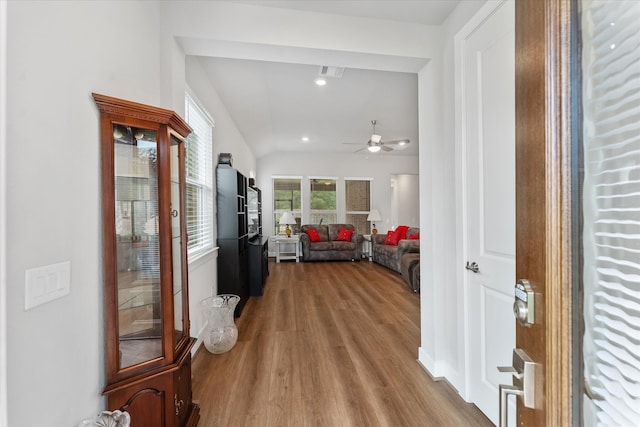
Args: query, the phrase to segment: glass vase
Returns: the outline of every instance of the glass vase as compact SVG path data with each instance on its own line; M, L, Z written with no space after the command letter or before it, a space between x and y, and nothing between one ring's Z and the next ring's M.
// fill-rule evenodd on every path
M230 350L236 344L238 333L234 320L234 310L240 299L239 295L227 294L221 294L204 299L200 303L207 321L207 328L204 339L204 344L207 350L214 354L220 354Z

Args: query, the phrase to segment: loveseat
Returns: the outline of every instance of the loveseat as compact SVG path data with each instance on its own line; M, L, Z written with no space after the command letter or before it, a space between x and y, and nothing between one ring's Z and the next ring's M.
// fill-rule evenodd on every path
M325 225L310 224L301 226L300 239L302 250L302 257L303 261L335 261L344 260L359 261L361 257L361 249L363 237L355 231L355 227L350 224L329 224ZM347 238L348 236L348 240L341 240Z
M420 253L420 248L419 237L420 229L415 227L398 226L395 231L391 231L386 234L376 234L371 236L372 248L372 261L384 266L398 273L401 273L401 263L403 255L409 253ZM395 238L388 239L390 234L396 233Z

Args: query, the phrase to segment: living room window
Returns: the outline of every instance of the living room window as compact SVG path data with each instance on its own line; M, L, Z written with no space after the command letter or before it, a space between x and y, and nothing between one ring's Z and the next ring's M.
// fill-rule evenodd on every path
M333 224L337 223L337 208L336 185L337 180L334 178L309 178L310 188L310 224L317 224L322 223L327 224Z
M356 231L360 234L370 234L371 227L367 217L371 208L371 179L355 178L345 178L345 195L346 223L354 225Z
M186 156L185 162L186 170L186 221L188 240L188 256L190 261L203 254L213 248L213 190L212 133L214 122L210 117L196 102L189 94L185 94L185 119L193 131L185 140Z
M274 216L273 221L274 227L274 231L276 235L285 233L286 225L280 225L280 218L284 212L292 212L297 224L291 227L294 233L299 233L302 214L301 181L301 177L273 177L273 196L274 204L273 208Z

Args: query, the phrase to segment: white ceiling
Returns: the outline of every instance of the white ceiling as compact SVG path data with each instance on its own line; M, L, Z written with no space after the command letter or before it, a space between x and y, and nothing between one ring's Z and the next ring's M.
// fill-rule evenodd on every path
M226 58L200 55L200 61L244 139L258 158L274 152L292 151L353 153L357 151L363 155L372 155L365 148L372 133L371 120L377 120L376 132L383 140L410 139L411 143L403 150L397 149L390 153L382 152L373 155L418 155L418 95L417 74L413 72L393 72L368 69L346 68L341 78L328 78L327 86L319 87L313 83L323 65L334 65L320 63L316 65L276 62L265 60ZM329 14L373 18L440 26L460 0L383 1L345 0L248 1L236 0L232 2L268 7L285 8ZM301 137L309 137L309 142L303 142Z
M371 1L361 0L302 0L286 1L258 0L252 1L246 0L235 0L239 3L325 13L357 17L364 17L430 25L441 25L459 2L458 0L375 0Z

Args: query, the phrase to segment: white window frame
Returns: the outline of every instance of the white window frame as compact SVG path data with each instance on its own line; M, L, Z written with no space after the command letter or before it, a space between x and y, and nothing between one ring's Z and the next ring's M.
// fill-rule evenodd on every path
M294 180L299 180L300 186L300 209L294 209L290 211L293 214L294 218L301 218L301 225L304 224L303 216L304 197L305 195L302 176L295 176L275 175L271 177L272 197L273 226L272 231L275 235L284 234L284 229L278 225L278 220L286 210L280 209L276 209L275 184L275 180L281 179Z
M188 259L190 263L214 250L214 228L213 197L214 193L213 182L213 129L216 123L191 91L187 90L185 94L185 119L193 129L193 133L197 135L196 130L192 124L194 120L190 114L198 114L200 121L204 121L209 128L204 138L199 138L198 142L202 146L198 147L199 155L197 164L192 164L189 160L187 151L185 162L187 170L186 177L186 184L193 186L197 189L199 202L197 223L196 227L187 230L188 236L199 235L199 244L188 248ZM192 175L188 168L195 166L199 169ZM194 136L190 134L187 141Z
M309 223L313 222L312 221L313 214L335 214L336 223L340 221L339 211L341 211L340 206L341 202L339 186L340 181L338 177L332 176L309 176L307 183L308 202L309 208ZM312 191L311 186L311 180L332 180L335 182L336 204L335 210L320 210L311 208L311 195Z

